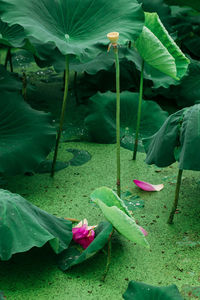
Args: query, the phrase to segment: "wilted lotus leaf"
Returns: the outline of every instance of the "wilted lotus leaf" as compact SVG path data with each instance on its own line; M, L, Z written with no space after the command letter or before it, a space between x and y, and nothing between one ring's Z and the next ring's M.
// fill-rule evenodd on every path
M27 251L33 247L42 247L45 243L49 242L55 252L59 253L66 249L71 241L72 237L72 226L71 222L64 219L58 218L44 211L33 205L19 195L2 189L0 189L0 237L1 235L0 244L0 260L9 260L13 254Z

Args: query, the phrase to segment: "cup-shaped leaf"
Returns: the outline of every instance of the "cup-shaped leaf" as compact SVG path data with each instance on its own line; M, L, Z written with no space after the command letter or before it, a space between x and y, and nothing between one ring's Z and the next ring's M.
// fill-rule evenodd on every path
M130 281L127 289L123 296L124 300L133 300L131 299L138 300L162 300L183 300L183 299L176 285L172 285L164 287L159 287L146 284L142 282Z
M108 241L109 237L112 232L113 227L112 226L109 222L101 222L97 227L95 230L95 238L91 244L85 249L83 249L79 246L76 244L72 242L69 247L69 248L62 252L58 257L58 264L61 270L65 271L71 267L75 265L79 264L93 256L98 252L105 246Z
M55 252L59 253L67 248L72 239L72 226L71 222L64 219L58 218L38 208L30 203L18 194L14 194L6 190L0 189L0 237L1 235L0 244L0 260L9 260L13 254L27 251L33 247L42 247L45 243L49 242Z
M113 226L117 231L129 240L145 247L149 248L149 245L140 228L136 223L133 218L130 217L120 209L116 206L110 206L112 207L107 206L104 202L97 198L93 201L100 207L105 217Z
M113 1L101 0L96 1L90 0L60 0L58 1L44 0L37 1L33 0L0 0L0 13L2 20L11 24L18 24L23 27L27 36L31 36L45 43L53 42L63 55L72 54L79 55L90 52L96 43L108 44L107 33L112 31L116 31L120 32L120 41L123 42L128 39L134 40L138 36L142 29L144 21L144 15L141 7L136 0L117 0Z
M182 52L170 36L160 20L157 13L145 13L145 25L142 32L139 37L136 41L135 45L145 62L162 72L168 75L177 80L184 76L186 72L188 67L189 61Z
M8 175L14 175L27 172L34 172L42 161L44 160L50 151L54 143L56 134L56 130L51 124L51 119L49 114L32 109L24 100L18 92L13 92L1 91L0 112L0 173Z
M185 108L168 117L166 121L157 133L153 136L149 138L143 140L146 149L147 155L146 162L149 164L155 164L160 167L164 167L169 165L178 160L180 169L193 170L200 171L200 159L199 155L200 141L200 104L196 104L188 108Z

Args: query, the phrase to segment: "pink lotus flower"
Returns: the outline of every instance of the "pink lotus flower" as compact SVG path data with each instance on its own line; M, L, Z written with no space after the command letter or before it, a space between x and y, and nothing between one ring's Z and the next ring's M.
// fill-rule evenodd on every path
M150 184L150 183L138 180L136 180L136 179L132 181L140 188L145 191L161 191L164 187L164 185L163 184L155 185Z
M81 245L85 250L92 242L94 240L95 234L94 230L93 229L97 226L88 226L88 222L87 219L85 219L78 224L78 225L73 228L72 227L73 238L74 242Z
M148 234L148 233L143 227L139 226L139 227L141 231L144 235L145 236L149 235Z

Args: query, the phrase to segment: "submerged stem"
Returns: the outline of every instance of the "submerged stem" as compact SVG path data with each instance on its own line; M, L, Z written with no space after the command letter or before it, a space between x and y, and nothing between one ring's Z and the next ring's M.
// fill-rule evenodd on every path
M117 194L120 198L121 195L120 176L120 70L118 52L118 48L116 45L114 48L115 57L116 71L116 133L117 151Z
M179 196L180 189L182 176L183 170L179 169L179 172L178 173L176 186L175 197L172 209L167 223L170 224L174 223L173 222L174 215L177 208Z
M68 93L69 75L69 60L68 56L66 56L66 60L65 77L65 81L64 94L62 108L61 114L59 127L57 136L56 143L53 160L51 172L51 177L53 177L55 172L55 166L58 152L58 148L61 135L63 127L65 113L66 107L67 97Z
M133 156L133 160L137 160L136 159L138 144L139 131L140 127L141 115L142 102L143 94L143 81L144 65L144 61L143 59L142 66L140 79L140 83L139 98L138 106L137 121L136 129L135 140Z

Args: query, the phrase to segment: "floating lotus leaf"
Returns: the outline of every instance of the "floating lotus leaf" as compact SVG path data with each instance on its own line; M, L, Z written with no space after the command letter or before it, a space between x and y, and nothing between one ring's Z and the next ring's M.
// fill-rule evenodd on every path
M13 254L27 251L33 247L42 247L45 243L49 242L53 249L58 254L67 248L72 239L72 226L71 222L64 219L58 218L38 208L30 203L18 194L14 194L6 190L0 189L0 237L1 235L0 244L0 260L9 260Z
M200 158L199 154L200 142L200 103L188 108L185 108L175 113L168 117L168 118L158 132L153 136L149 138L143 140L147 154L146 161L149 164L155 164L160 167L164 167L169 165L176 161L180 162L179 163L179 169L194 170L200 171Z
M146 284L141 282L131 281L130 281L127 289L123 296L125 300L153 300L183 300L183 299L176 285L172 285L164 287L159 287Z
M157 13L145 13L145 25L142 32L136 41L135 45L145 62L162 72L170 76L175 79L179 79L185 75L189 62L189 61L182 52L170 36L158 17Z
M33 172L46 157L50 151L54 143L56 134L56 130L51 124L51 120L50 115L33 109L26 103L24 101L21 95L16 92L1 91L0 112L0 173L8 175L14 175L29 172Z
M90 135L91 140L96 142L103 143L115 143L116 139L116 97L115 93L110 92L103 93L98 93L89 99L89 111L88 115L85 119L85 123ZM138 104L139 94L126 91L121 93L121 138L127 135L132 137L136 127L137 115L137 110ZM158 130L162 125L166 119L168 114L162 110L158 104L152 101L146 101L144 100L142 104L141 129L141 136L150 136ZM133 146L133 139L131 144Z
M141 32L144 20L144 15L141 7L136 0L118 0L114 1L100 0L96 1L92 0L57 0L59 1L43 0L38 1L32 0L0 0L0 13L2 20L12 25L18 24L24 27L25 32L28 37L36 38L44 44L50 42L54 43L55 45L63 55L72 54L79 56L84 53L86 54L93 50L97 43L109 44L106 35L110 31L116 31L120 32L120 42L122 43L129 39L134 40ZM97 56L97 52L93 52L93 56Z
M97 227L95 230L95 238L91 244L85 249L82 249L81 247L76 244L72 242L68 249L67 249L61 253L58 257L58 265L62 271L65 271L71 267L75 265L79 264L93 256L103 248L106 244L113 229L112 225L108 222L101 222Z
M21 47L24 45L25 41L25 34L23 29L21 26L17 25L8 26L8 24L4 22L0 19L0 44L11 47Z

